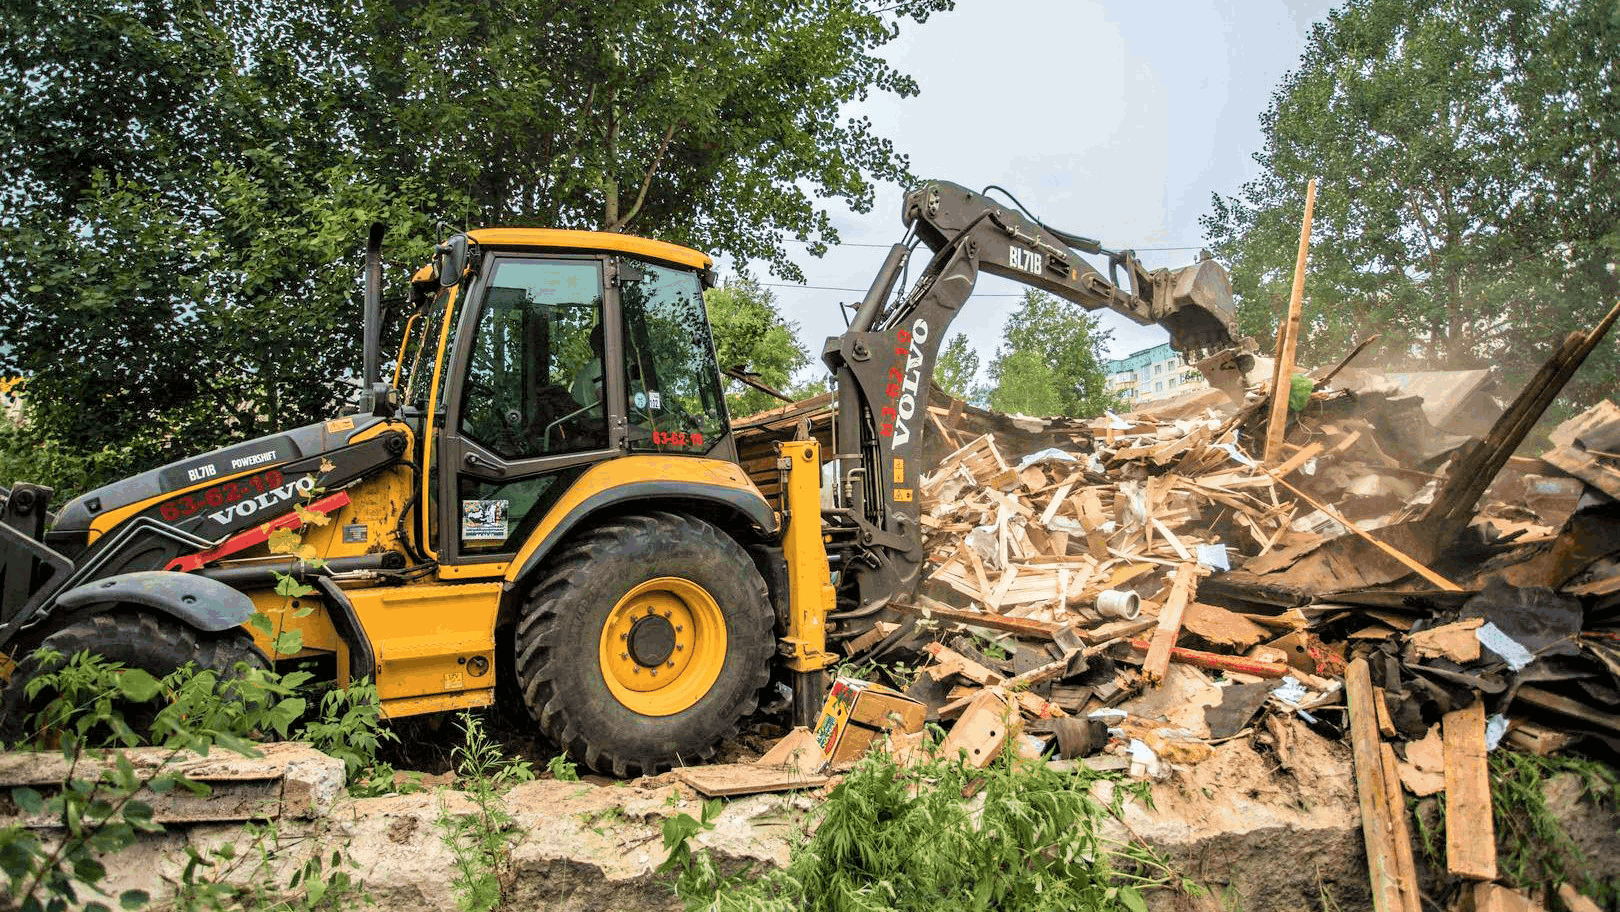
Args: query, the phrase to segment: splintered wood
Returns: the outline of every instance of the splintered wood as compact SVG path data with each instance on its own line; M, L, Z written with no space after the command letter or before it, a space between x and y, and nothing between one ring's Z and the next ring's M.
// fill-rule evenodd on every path
M966 601L965 607L992 615L1060 623L1103 619L1095 606L1099 593L1140 585L1181 565L1225 566L1239 557L1263 554L1283 538L1293 517L1292 501L1278 502L1273 479L1254 468L1236 447L1237 420L1209 415L1170 422L1108 416L1067 432L1072 446L1050 448L1026 455L1009 455L991 434L980 435L948 455L920 484L922 517L931 564L927 579Z

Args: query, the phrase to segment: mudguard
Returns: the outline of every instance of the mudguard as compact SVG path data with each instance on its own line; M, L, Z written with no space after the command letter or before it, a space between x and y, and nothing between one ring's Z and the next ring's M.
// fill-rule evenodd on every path
M778 521L769 504L738 470L736 480L729 484L705 483L688 479L668 479L630 482L597 490L574 503L563 502L554 519L548 519L515 558L505 576L508 588L527 578L548 558L555 547L571 532L587 521L616 505L631 503L647 509L680 509L681 504L697 503L720 508L772 535L778 531Z
M247 595L221 582L197 575L167 571L137 571L99 579L79 586L61 594L55 601L56 610L72 610L105 603L131 604L161 612L203 632L218 633L242 625L254 612L254 605Z

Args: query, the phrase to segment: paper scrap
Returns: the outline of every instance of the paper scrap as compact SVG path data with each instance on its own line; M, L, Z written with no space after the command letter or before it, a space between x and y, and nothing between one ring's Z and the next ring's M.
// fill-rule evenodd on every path
M1016 467L1020 471L1032 465L1051 462L1066 462L1071 463L1080 461L1076 455L1056 448L1048 448L1029 454L1022 459Z
M1509 725L1507 717L1501 713L1488 718L1485 733L1485 739L1487 750L1494 750L1506 735Z
M1224 571L1230 570L1227 548L1224 544L1216 543L1212 544L1196 544L1197 562L1204 566Z
M1505 660L1513 671L1518 671L1534 661L1535 656L1491 622L1486 622L1475 632L1480 644Z

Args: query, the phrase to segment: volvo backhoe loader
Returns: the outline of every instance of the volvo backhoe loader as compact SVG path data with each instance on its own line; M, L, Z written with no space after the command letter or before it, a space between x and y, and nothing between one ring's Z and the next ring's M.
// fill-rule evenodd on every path
M24 684L40 672L34 649L92 652L161 674L189 661L219 669L291 659L324 670L339 684L371 678L388 718L490 705L503 693L547 736L591 768L623 777L705 760L754 708L776 672L790 685L801 724L820 706L829 628L855 629L879 616L890 599L917 587L923 557L916 500L925 398L944 333L983 270L1171 330L1173 344L1190 354L1230 344L1231 299L1224 271L1209 259L1174 272L1144 270L1133 256L1057 230L954 184L933 181L904 198L908 241L893 248L845 334L829 340L823 357L837 382L834 449L825 460L813 439L779 443L780 496L768 500L738 465L701 293L712 283L711 259L692 249L619 234L496 227L452 236L411 280L404 335L389 380L382 380L380 227L368 242L361 400L332 419L180 461L86 493L49 515L49 489L21 483L4 493L0 516L0 651L11 657L0 725L15 735L32 707ZM933 252L909 290L895 291L911 250L920 243ZM275 633L301 632L296 655L274 656ZM301 596L276 593L286 574L314 588ZM1079 252L1107 256L1109 277L1086 264ZM300 554L279 553L289 531L301 535ZM823 462L835 491L823 507Z

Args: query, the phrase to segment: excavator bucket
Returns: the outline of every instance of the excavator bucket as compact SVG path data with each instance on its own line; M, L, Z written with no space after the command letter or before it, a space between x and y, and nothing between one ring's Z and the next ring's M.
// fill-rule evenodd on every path
M1255 365L1252 340L1236 341L1236 316L1228 273L1218 262L1207 258L1186 267L1171 271L1158 321L1169 331L1173 346L1188 358L1211 384L1240 405L1244 400L1248 373Z
M1167 293L1162 297L1163 310L1155 315L1157 320L1170 334L1173 347L1192 358L1230 348L1234 344L1235 314L1231 285L1226 270L1217 261L1204 259L1193 264L1169 272Z

